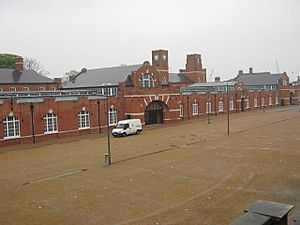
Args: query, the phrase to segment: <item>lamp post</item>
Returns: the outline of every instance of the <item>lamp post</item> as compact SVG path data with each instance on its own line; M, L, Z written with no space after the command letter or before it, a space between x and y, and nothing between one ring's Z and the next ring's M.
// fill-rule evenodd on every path
M230 110L229 105L229 85L227 81L227 135L229 135L229 126L230 128L229 123L229 108Z
M208 124L212 123L210 121L211 104L210 97L210 87L208 87L208 93L207 91L208 95L207 106L207 110L208 118L207 116L208 120Z
M108 161L106 161L107 164L111 164L112 163L111 150L110 136L109 119L109 112L108 95L108 88L106 84L106 107L107 113L106 117L107 121L107 139L108 149L108 153L104 156L107 157L108 157Z

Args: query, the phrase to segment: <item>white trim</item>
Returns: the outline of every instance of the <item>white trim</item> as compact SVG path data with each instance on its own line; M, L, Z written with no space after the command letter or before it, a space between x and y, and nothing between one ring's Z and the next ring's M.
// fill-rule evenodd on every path
M170 70L160 69L155 69L158 71L163 71L168 72Z
M190 71L186 72L179 72L183 74L184 73L204 73L201 71Z
M169 109L170 112L176 112L180 111L180 109Z
M138 116L139 115L144 115L144 112L140 113L125 113L125 115L134 115Z
M124 98L130 98L139 97L143 97L156 96L152 94L142 94L140 95L124 95ZM179 93L174 94L176 93L170 93L168 94L160 94L157 96L169 96L167 95L172 96L178 96L181 94Z
M147 107L148 103L144 97L144 102Z
M167 99L166 103L167 105L170 98L170 94Z

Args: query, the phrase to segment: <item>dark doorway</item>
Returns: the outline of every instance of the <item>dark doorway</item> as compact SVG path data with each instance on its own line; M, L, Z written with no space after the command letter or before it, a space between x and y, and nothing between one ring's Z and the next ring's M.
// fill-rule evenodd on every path
M159 101L152 101L147 107L145 111L145 123L148 124L162 124L163 122L163 115L164 109L163 104Z
M294 105L293 99L294 95L291 91L289 94L289 101L290 105Z
M241 101L241 110L243 113L245 106L245 100L242 96Z

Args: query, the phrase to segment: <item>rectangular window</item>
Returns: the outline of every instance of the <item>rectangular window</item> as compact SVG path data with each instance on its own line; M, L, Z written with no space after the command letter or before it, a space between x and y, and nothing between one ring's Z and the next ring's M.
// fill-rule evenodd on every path
M223 101L219 101L218 106L219 112L223 112Z
M10 90L11 92L15 92L16 91L16 87L10 87Z
M113 108L112 107L109 111L109 116L108 114L109 118L109 126L114 125L118 124L117 123L117 113L115 109Z
M4 139L17 138L21 137L20 136L20 128L19 119L15 117L11 116L10 116L6 118L5 119L3 122L3 127Z
M234 100L232 98L229 103L229 108L230 110L234 110Z
M249 99L245 99L245 108L248 109L249 107Z
M183 117L184 113L184 107L181 103L180 105L180 117Z
M266 98L262 97L261 102L261 106L265 106L265 99Z
M198 107L198 103L196 102L195 101L192 105L192 115L198 115L198 109L199 111Z
M39 90L40 91L44 91L45 89L45 87L39 87L38 91Z
M57 131L57 116L53 114L49 113L44 117L44 133L46 134L57 133L58 129Z
M206 113L211 113L211 103L209 100L206 104Z
M82 112L78 113L78 128L81 129L86 129L90 128L89 113L85 111L80 111Z
M258 107L258 100L256 96L254 99L254 107Z
M272 105L272 96L269 96L269 105Z
M278 105L279 104L279 100L277 95L275 98L275 104Z
M29 91L29 87L23 87L23 91Z

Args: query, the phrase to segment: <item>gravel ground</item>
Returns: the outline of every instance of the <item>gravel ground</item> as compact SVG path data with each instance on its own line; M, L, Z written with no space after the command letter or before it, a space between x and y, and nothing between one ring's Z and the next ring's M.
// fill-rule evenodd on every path
M35 144L27 144L0 148L0 225L7 225L55 225L59 224L68 225L111 225L132 224L136 225L151 224L157 225L168 224L181 224L227 225L243 214L243 209L256 200L260 199L292 204L296 206L289 216L290 219L300 213L300 113L292 108L278 111L255 112L232 114L230 118L230 135L227 135L226 117L211 118L211 124L204 118L167 126L148 127L139 135L111 139L111 147L113 164L104 166L104 156L107 151L107 138L102 135L89 135L63 139Z

